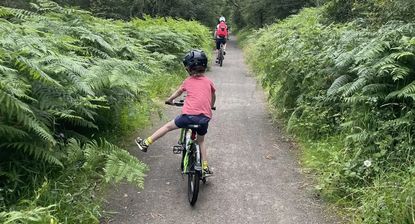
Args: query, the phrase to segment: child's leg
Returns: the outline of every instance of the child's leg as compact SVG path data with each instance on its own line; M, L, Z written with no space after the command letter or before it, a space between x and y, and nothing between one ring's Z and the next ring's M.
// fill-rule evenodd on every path
M135 142L141 151L146 152L149 146L150 145L155 141L166 134L168 132L173 130L178 129L178 128L175 123L174 120L172 120L160 128L149 137L145 139L144 140L139 137L138 136L135 140Z
M199 145L201 151L202 157L202 163L206 161L207 161L207 153L204 141L205 137L205 135L202 136L200 135L197 136L197 141Z
M157 140L162 137L168 132L173 130L178 129L178 128L175 123L174 120L172 120L160 128L149 137L145 140L147 140L147 143L151 144Z
M202 157L202 166L203 172L205 176L209 176L213 174L213 173L209 168L208 162L207 159L207 151L204 140L205 139L205 135L198 135L197 140L198 143L201 151Z

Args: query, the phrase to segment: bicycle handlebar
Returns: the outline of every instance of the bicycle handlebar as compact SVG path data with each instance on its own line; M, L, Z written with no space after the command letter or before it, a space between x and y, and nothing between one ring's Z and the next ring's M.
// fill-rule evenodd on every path
M184 100L181 100L178 102L173 101L172 103L167 101L166 100L165 104L174 106L178 106L180 107L184 105ZM216 106L210 108L213 110L216 110Z
M168 105L179 106L183 106L184 104L184 102L172 102L172 103L167 101L164 103Z

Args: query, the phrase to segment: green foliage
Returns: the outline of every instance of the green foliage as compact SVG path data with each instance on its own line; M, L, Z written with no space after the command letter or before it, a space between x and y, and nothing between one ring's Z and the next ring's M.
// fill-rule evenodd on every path
M327 24L326 14L332 10L326 7L318 9L305 9L299 14L255 32L242 43L245 47L251 67L258 76L268 93L270 102L286 121L287 129L299 137L305 146L305 163L321 176L319 187L325 197L355 208L357 223L412 223L414 211L411 195L413 186L412 170L415 156L413 136L415 132L414 117L415 47L414 43L415 23L391 21L376 28L367 28L371 21L362 24L361 20L343 24ZM339 4L340 10L346 10L347 4ZM390 183L403 183L398 187L392 188ZM361 1L353 1L350 7L354 7ZM329 4L338 3L344 1L330 1ZM334 15L348 15L335 12Z
M326 9L325 13L330 20L334 20L339 22L343 22L350 21L357 19L364 19L370 22L370 24L383 24L388 21L393 20L401 20L407 22L415 22L415 17L412 10L415 5L415 1L401 0L327 0Z
M38 0L32 11L0 7L0 102L0 189L0 223L98 223L101 215L100 201L102 192L109 183L130 182L142 188L147 166L120 148L108 142L104 137L114 141L136 129L145 125L151 114L159 111L156 101L167 94L182 79L185 72L181 65L181 57L189 48L202 48L210 54L210 35L207 28L194 21L175 20L170 18L137 20L126 22L101 19L91 16L89 12L64 8L51 1Z
M414 166L397 172L392 171L386 175L381 175L373 181L373 185L372 189L362 189L361 196L362 194L362 204L359 209L362 215L370 213L374 213L376 215L367 217L361 221L364 223L413 223L415 217L414 210L415 206L414 197L415 193Z
M48 223L52 224L57 223L55 218L49 214L54 206L52 205L53 206L31 208L27 210L22 211L2 212L0 214L0 221L5 224L23 223L32 224L39 224Z
M227 16L232 18L232 24L238 29L263 27L267 25L271 24L278 20L283 19L291 15L298 13L300 9L306 6L309 6L313 3L309 0L264 0L260 1L252 0L233 0L228 2L231 8L231 16Z
M157 17L166 17L180 18L188 20L196 20L207 26L212 27L216 24L218 17L223 14L229 14L226 6L228 3L224 0L205 0L203 1L191 0L112 0L54 0L54 2L46 1L47 4L51 5L57 3L61 5L75 7L90 11L96 16L103 18L121 19L128 20L135 18L143 19L148 15L154 18ZM30 2L35 0L15 0L9 1L7 0L0 3L0 5L28 10L33 10L30 6ZM36 7L34 10L44 10L44 7L40 8Z
M144 18L144 15L149 15L153 17L159 17L157 16L181 18L189 20L194 19L199 21L206 25L213 26L215 22L215 17L221 14L222 7L226 2L222 0L207 0L203 1L189 0L136 0L132 1L128 0L90 0L89 8L93 12L100 16L119 19L136 18ZM73 5L74 3L63 0L59 0L58 2L67 2ZM74 5L80 5L78 2Z

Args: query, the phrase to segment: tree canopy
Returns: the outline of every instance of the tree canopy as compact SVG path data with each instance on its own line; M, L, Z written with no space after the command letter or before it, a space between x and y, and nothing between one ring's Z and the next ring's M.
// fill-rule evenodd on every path
M53 0L61 5L76 7L90 11L96 15L101 17L128 20L135 17L142 18L146 15L153 17L168 17L181 18L189 20L196 20L207 26L211 27L216 23L218 18L222 15L231 20L231 23L240 28L247 26L254 27L262 27L266 25L295 13L304 6L312 5L311 0L209 0L200 1L194 0ZM11 7L30 9L29 1L25 0L3 0L0 5Z

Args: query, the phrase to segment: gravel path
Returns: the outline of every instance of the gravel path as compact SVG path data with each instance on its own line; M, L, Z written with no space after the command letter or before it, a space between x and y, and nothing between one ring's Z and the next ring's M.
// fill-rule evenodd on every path
M116 188L108 198L107 210L116 212L109 223L205 223L279 223L283 224L298 223L334 223L336 219L325 209L323 204L312 197L305 179L298 164L294 149L290 143L272 123L267 109L263 90L248 73L241 50L237 48L234 41L230 41L223 67L212 65L212 69L207 75L215 82L217 90L217 111L215 111L206 137L210 164L215 174L205 185L201 185L198 201L194 207L190 206L187 200L185 179L181 175L179 170L180 156L172 153L171 146L177 142L179 131L171 132L150 147L147 153L138 152L131 138L131 152L150 166L150 171L146 179L144 191L125 184ZM168 120L172 119L180 112L180 108L168 107L166 111L166 118L140 134L145 137Z

